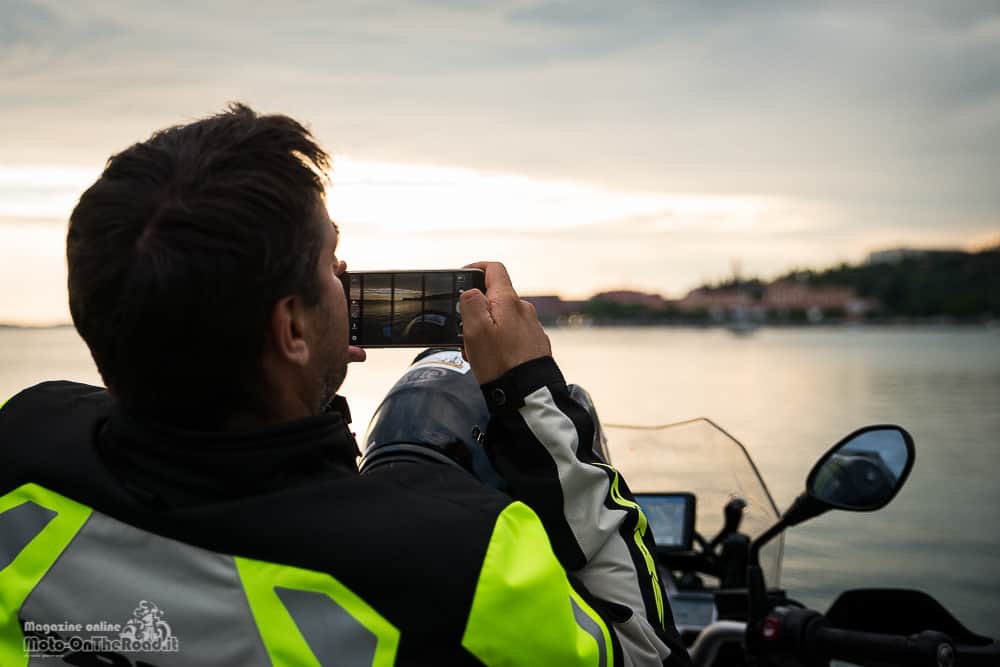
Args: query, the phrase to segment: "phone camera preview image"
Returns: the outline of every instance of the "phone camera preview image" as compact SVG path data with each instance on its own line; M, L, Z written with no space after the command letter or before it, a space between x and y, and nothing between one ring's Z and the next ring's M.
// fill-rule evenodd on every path
M346 282L350 320L350 344L368 347L391 347L460 346L462 342L462 327L458 298L465 289L473 287L483 288L481 271L462 270L458 271L416 271L347 273Z

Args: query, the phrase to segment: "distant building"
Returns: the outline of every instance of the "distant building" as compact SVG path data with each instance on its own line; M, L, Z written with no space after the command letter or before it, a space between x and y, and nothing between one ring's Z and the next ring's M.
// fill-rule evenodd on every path
M818 314L824 311L839 310L843 312L849 317L858 317L871 310L876 306L873 302L859 297L852 288L835 286L813 286L795 281L785 280L772 283L766 287L761 304L770 312L801 310L812 314L810 319L816 319Z
M678 309L684 311L704 310L711 311L718 309L726 310L745 309L755 306L755 301L749 292L739 289L713 289L704 287L693 290L675 304Z
M747 320L762 321L769 315L803 311L811 321L820 321L828 311L841 311L849 318L858 318L875 307L875 303L858 297L851 288L830 286L811 286L805 283L789 280L784 280L765 285L759 299L749 290L737 288L727 288L717 289L704 287L693 290L675 304L678 310L685 312L702 311L707 313L712 320Z
M628 290L617 290L604 292L594 295L593 299L601 299L622 305L638 305L643 306L651 310L661 310L667 305L667 301L663 299L662 295Z
M679 311L691 313L699 311L707 313L711 320L718 322L729 320L744 321L750 319L763 319L763 314L757 306L753 294L744 289L736 288L729 288L717 289L703 287L691 291L683 298L674 304Z
M841 286L815 286L799 280L789 279L763 284L756 282L736 287L702 287L692 290L680 300L670 301L657 294L628 290L605 291L595 295L586 301L569 301L555 295L524 296L525 300L533 304L542 322L548 324L572 324L581 318L590 322L594 301L610 302L619 306L637 306L651 314L669 315L668 308L700 321L706 317L713 322L764 322L775 316L780 320L803 317L812 322L821 322L832 315L836 318L858 319L880 307L877 301L860 297L852 288ZM632 311L624 309L625 315Z
M545 323L551 323L581 312L584 301L564 300L560 297L555 295L540 295L538 296L527 296L521 297L526 301L530 302L534 305L540 320Z

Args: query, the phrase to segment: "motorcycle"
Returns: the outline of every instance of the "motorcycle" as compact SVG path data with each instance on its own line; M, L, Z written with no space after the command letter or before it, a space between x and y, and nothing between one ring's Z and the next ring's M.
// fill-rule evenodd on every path
M604 426L608 438L617 442L615 463L635 491L654 531L658 559L678 627L687 641L694 664L701 666L746 664L790 666L828 665L832 659L860 665L924 665L935 667L1000 664L1000 643L969 631L935 599L920 590L861 589L842 592L825 614L805 607L779 586L784 530L834 509L858 512L876 511L887 505L903 486L914 464L915 450L911 436L898 425L869 425L846 436L822 455L806 478L805 490L784 513L780 514L746 448L710 419L698 419L660 427ZM685 489L665 493L662 489Z
M719 426L705 418L662 426L602 425L587 391L571 385L571 393L592 415L596 428L595 451L626 478L653 531L658 564L678 629L696 666L769 665L780 667L827 667L831 660L866 666L907 665L937 667L1000 665L1000 642L972 633L930 595L917 590L861 589L842 592L825 614L806 608L780 587L784 530L834 509L858 512L876 511L889 503L903 486L915 462L913 438L899 425L873 425L852 432L820 457L806 479L805 490L782 515L745 447ZM490 486L505 488L479 446L490 415L468 366L457 351L429 350L419 355L378 407L365 437L361 471L402 458L424 458L462 465ZM614 460L606 443L614 442Z

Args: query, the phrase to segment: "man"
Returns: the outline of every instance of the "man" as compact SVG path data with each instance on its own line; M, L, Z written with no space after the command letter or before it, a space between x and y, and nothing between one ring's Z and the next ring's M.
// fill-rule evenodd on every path
M263 116L236 104L220 115L162 131L112 157L98 181L83 194L71 217L67 242L70 305L75 325L92 353L108 389L63 382L45 383L16 395L0 412L0 665L23 665L45 652L71 664L225 665L344 664L629 665L686 663L651 555L651 535L618 473L596 460L591 415L570 397L533 308L518 298L502 265L485 262L487 295L472 289L461 296L467 355L491 411L485 446L516 500L487 488L457 467L434 463L384 466L360 476L345 402L337 394L349 361L363 361L364 351L347 345L347 317L337 230L326 213L324 190L328 157L301 125L285 116Z

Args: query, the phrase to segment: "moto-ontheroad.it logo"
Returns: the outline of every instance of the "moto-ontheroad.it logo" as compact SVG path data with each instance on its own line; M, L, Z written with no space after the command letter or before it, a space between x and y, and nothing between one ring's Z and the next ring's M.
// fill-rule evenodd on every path
M168 653L179 652L180 640L174 634L161 609L154 602L142 600L133 611L132 617L122 624L102 620L86 624L73 622L45 623L28 620L23 622L25 654L36 656L62 656L68 653Z

